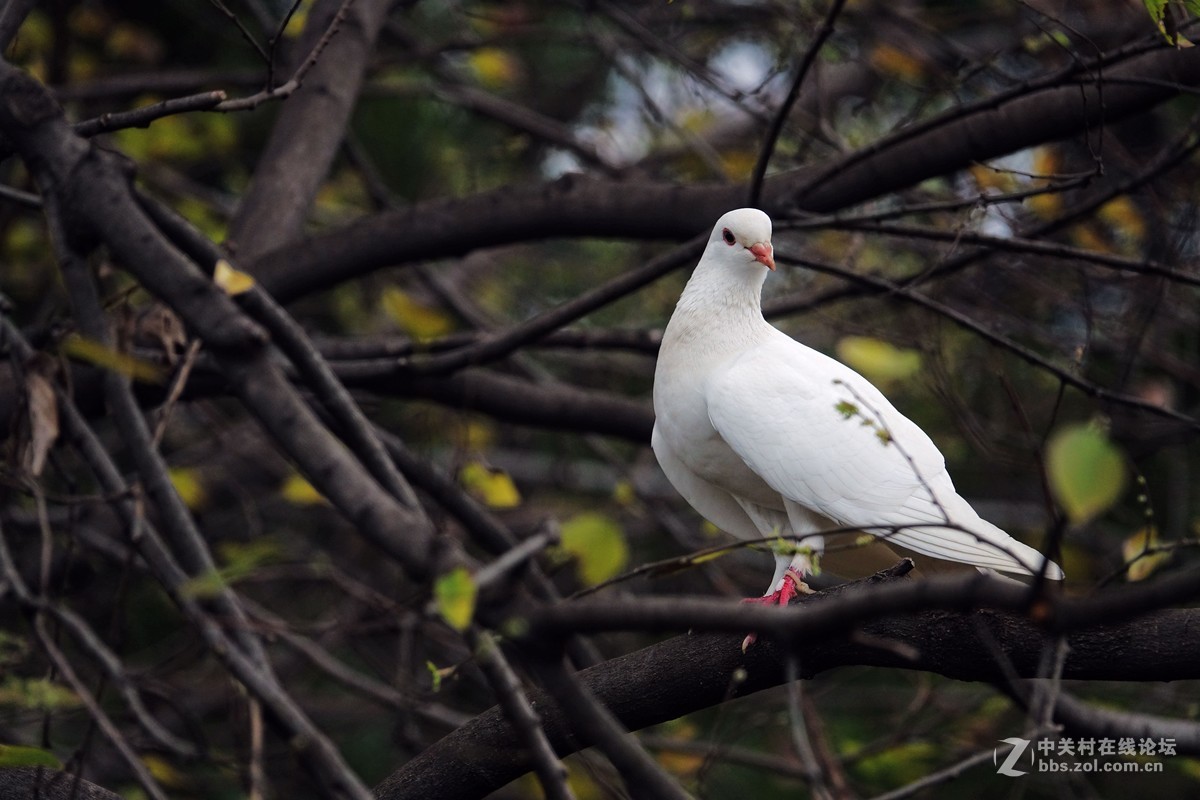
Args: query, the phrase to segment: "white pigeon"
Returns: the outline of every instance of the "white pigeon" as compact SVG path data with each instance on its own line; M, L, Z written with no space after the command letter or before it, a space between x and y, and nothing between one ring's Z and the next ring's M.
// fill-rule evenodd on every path
M680 494L712 524L740 538L796 540L797 548L778 547L775 573L765 595L753 602L785 605L799 591L809 591L803 582L831 538L821 534L842 527L865 531L905 551L934 559L1005 572L1063 578L1061 568L983 519L955 490L940 451L919 427L896 410L877 388L850 368L798 342L766 322L761 311L761 290L767 273L774 270L771 218L757 209L744 208L721 216L664 332L654 379L653 398L656 418L651 445L663 470ZM876 565L895 563L895 553L875 550ZM926 559L917 560L923 568L937 567Z

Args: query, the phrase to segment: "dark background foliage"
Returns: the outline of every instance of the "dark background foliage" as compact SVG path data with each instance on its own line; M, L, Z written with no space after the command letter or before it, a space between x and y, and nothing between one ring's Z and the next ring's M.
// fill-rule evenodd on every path
M1166 7L1162 32L1141 4L1034 2L446 2L354 0L141 3L9 0L0 16L0 153L0 406L6 452L0 478L0 765L61 767L131 797L371 797L529 797L1036 796L1184 795L1200 779L1195 618L1197 518L1197 107L1200 68L1184 3ZM714 219L743 204L772 214L779 270L766 284L765 311L786 332L864 372L939 443L960 491L1013 536L1054 551L1068 574L1065 592L895 575L820 596L784 620L734 602L762 590L770 560L763 548L735 547L674 495L649 454L650 390L658 337ZM1105 761L1162 764L1161 773L995 774L997 740L1034 736L1173 738L1180 754ZM752 627L765 638L743 657L736 643Z

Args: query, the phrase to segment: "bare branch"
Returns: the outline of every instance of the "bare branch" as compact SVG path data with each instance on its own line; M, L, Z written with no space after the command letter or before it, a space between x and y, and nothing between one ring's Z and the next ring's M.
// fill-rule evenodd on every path
M821 25L810 42L798 67L790 89L783 102L775 112L751 176L747 206L758 207L761 198L763 183L769 163L784 125L798 97L802 86L824 43L834 31L835 23L845 4L845 0L833 0Z

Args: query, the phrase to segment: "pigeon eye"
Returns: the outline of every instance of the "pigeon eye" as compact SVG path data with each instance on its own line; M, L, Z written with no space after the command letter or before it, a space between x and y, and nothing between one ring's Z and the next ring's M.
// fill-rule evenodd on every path
M722 235L723 241L728 245L733 246L736 242L736 238L728 228L724 228Z

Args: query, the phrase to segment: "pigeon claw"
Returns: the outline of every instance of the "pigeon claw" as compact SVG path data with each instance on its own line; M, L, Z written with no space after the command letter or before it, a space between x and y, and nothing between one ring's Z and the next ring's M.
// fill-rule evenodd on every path
M789 567L786 571L779 589L768 595L743 599L741 602L767 606L777 606L786 607L795 596L802 595L810 595L816 592L805 583L803 575L793 567ZM753 632L747 635L743 641L741 647L743 653L747 652L748 648L757 641L757 634Z
M793 567L789 567L785 573L780 589L777 593L779 596L778 605L787 606L793 598L799 595L810 595L816 593L804 582L804 576Z

